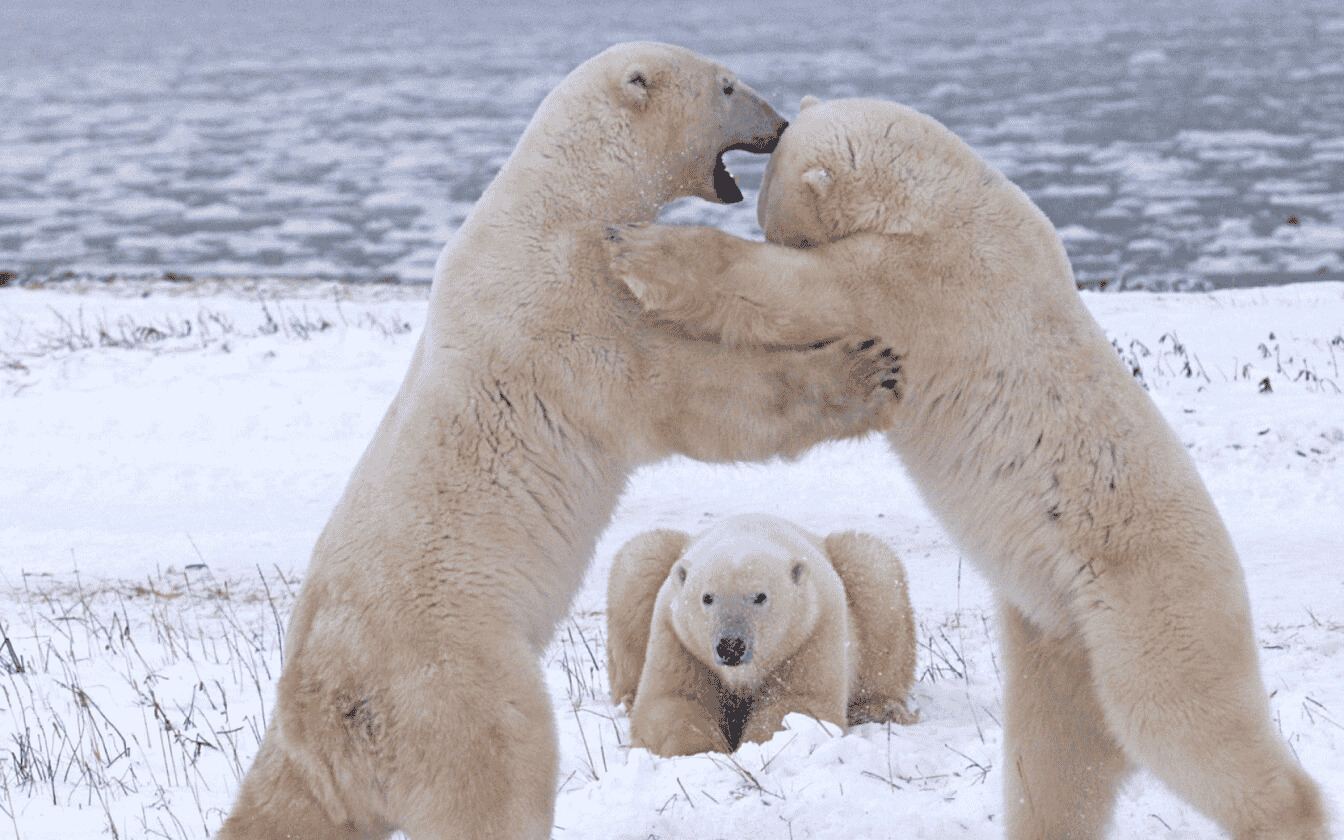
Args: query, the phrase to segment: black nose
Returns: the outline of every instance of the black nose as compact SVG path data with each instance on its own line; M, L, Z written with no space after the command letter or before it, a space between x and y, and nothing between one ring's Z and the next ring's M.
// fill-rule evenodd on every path
M730 667L739 665L742 661L746 648L745 641L739 637L724 637L719 640L716 650L717 655L721 663Z

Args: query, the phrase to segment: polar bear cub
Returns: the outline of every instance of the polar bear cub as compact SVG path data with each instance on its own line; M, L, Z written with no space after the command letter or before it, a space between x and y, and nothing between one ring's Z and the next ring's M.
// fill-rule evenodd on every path
M862 330L894 345L904 378L888 438L935 514L998 591L1007 666L1004 775L1008 835L1013 838L1102 836L1121 783L1137 762L1237 838L1323 840L1327 832L1321 795L1276 732L1260 673L1244 576L1228 534L1185 448L1118 358L1079 297L1064 249L1050 222L1023 193L938 122L898 104L858 99L821 103L809 98L771 158L757 208L767 243L744 241L708 228L631 229L612 243L614 267L649 310L695 332L745 344L796 345Z
M613 702L625 704L631 715L631 744L668 757L712 750L730 752L743 742L764 742L780 729L784 716L797 711L839 725L878 721L914 722L905 704L916 666L914 627L903 564L878 538L851 532L831 534L823 540L778 517L762 515L735 516L693 538L680 531L660 530L638 535L621 548L613 562L608 593L608 663Z
M558 766L553 714L539 659L563 618L632 469L674 453L710 460L758 459L799 452L820 439L859 434L880 423L891 400L889 363L870 342L843 342L812 351L736 351L659 332L609 274L601 236L605 224L650 220L673 197L693 195L724 202L741 199L721 160L727 149L769 150L785 122L723 66L677 47L641 43L616 46L579 66L544 99L512 154L438 260L424 328L405 378L315 546L289 625L274 714L220 838L374 838L400 829L413 838L550 838Z

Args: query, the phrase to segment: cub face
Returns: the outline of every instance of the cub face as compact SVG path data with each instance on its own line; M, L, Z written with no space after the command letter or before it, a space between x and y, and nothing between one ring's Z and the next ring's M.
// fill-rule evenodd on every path
M645 139L648 161L661 161L674 169L666 173L675 194L699 197L715 203L737 203L744 197L722 160L725 152L736 149L765 154L773 150L787 123L769 104L722 65L681 48L663 44L637 43L611 48L602 57L611 95L630 111L635 136Z
M758 201L758 220L769 242L798 248L826 243L857 233L909 234L927 232L958 218L961 201L974 190L973 179L986 175L987 168L958 138L930 117L896 103L865 99L851 99L822 102L810 96L803 99L798 118L788 127L768 163Z
M710 532L692 545L673 568L666 585L672 588L672 624L683 645L717 674L728 690L742 694L758 686L814 632L820 613L816 574L828 562L819 550L803 539L737 527Z

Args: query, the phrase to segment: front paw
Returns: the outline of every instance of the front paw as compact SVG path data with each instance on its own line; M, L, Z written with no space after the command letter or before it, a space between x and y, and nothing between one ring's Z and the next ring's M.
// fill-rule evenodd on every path
M721 733L716 728L713 732L684 730L670 734L659 743L651 747L651 752L663 757L687 756L710 752L731 752Z
M870 699L850 704L847 715L850 726L866 723L877 723L892 722L902 725L912 725L921 719L920 709L910 707L905 701L893 699Z
M903 374L900 355L876 339L825 341L805 351L783 351L798 353L786 389L792 392L799 406L811 406L816 416L838 425L841 430L837 436L852 436L890 427L896 418L895 412L902 396Z
M645 250L641 250L641 231L648 228L647 222L606 227L603 242L607 255L611 275L631 292L643 308L650 309L650 300L657 301L656 286L652 289L646 279L656 276L650 269L650 260Z
M656 755L663 757L686 756L708 752L731 752L723 733L711 720L697 716L692 719L672 722L666 728L641 724L632 718L631 737L631 746L647 748Z
M612 276L629 290L646 311L659 312L668 308L674 298L675 282L671 275L680 263L676 256L675 236L669 234L662 226L644 223L606 227L604 243Z
M893 401L899 401L903 393L903 377L902 356L889 346L874 338L859 341L851 340L838 343L851 365L849 378L850 394L866 400L874 396L889 398Z
M719 297L714 288L722 280L733 238L713 228L639 223L607 227L604 242L612 277L626 286L646 311L671 319L681 320L695 332L709 329L710 308Z

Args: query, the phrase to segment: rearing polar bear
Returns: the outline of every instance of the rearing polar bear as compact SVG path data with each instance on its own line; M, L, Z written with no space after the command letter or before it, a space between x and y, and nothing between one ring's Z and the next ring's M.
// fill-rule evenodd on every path
M1051 224L1023 193L938 122L900 105L870 100L808 100L769 162L758 211L768 243L745 241L709 228L646 227L627 230L613 246L613 268L652 313L737 345L805 343L858 330L878 335L901 353L903 391L888 438L941 522L992 583L1000 599L1008 672L1004 727L1007 828L1012 838L1096 837L1103 833L1130 760L1137 761L1239 839L1325 840L1321 795L1275 733L1260 672L1242 571L1228 535L1189 455L1119 359L1078 296L1066 254Z
M407 375L318 541L290 623L275 713L220 838L368 838L402 829L413 838L549 838L557 783L555 726L538 658L565 613L632 468L676 452L707 460L756 459L801 451L821 439L857 434L883 423L895 380L880 346L835 344L812 351L725 351L716 344L669 336L648 323L631 297L608 275L603 225L653 219L664 202L683 194L730 202L742 198L721 162L728 148L768 151L785 122L722 66L682 49L649 43L614 47L577 68L543 101L512 154L438 262L426 323Z

